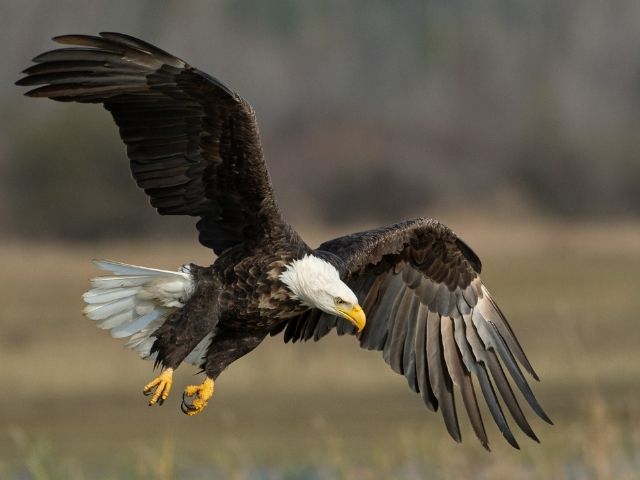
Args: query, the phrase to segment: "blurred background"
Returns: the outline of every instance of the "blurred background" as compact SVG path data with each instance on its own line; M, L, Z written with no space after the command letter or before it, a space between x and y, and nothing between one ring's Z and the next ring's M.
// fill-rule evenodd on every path
M637 320L640 261L640 3L635 0L495 1L486 2L357 0L352 2L288 0L169 1L27 0L0 3L0 40L3 45L0 79L0 250L3 309L0 334L0 478L533 478L640 478L640 327ZM123 146L107 112L93 105L64 104L25 98L14 83L36 54L55 47L49 38L60 34L117 31L144 38L224 81L255 106L276 195L285 216L313 246L330 237L415 216L437 217L458 232L484 260L483 277L509 318L543 381L533 386L556 426L532 420L542 445L520 436L522 451L510 450L495 427L488 427L494 453L484 453L467 428L463 446L449 440L439 415L430 414L376 353L360 351L352 339L331 337L318 344L283 345L280 337L272 339L224 373L206 413L192 420L178 411L181 388L194 381L195 370L181 367L173 395L162 409L147 409L139 390L153 375L151 367L81 317L81 295L95 271L88 260L98 257L172 270L185 262L210 263L214 256L197 244L193 219L158 217L130 178Z

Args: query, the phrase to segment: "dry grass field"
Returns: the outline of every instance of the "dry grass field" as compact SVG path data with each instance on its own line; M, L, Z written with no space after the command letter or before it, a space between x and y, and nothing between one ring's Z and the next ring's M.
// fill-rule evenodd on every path
M401 378L390 371L379 354L359 350L354 339L332 336L317 344L284 345L279 337L269 339L257 350L230 367L218 381L216 395L203 415L189 419L179 411L180 393L185 384L194 383L195 368L180 367L172 395L162 408L148 408L140 389L152 376L152 368L80 315L87 279L97 273L89 259L99 257L169 269L190 261L203 264L210 261L209 252L191 242L138 241L90 245L50 245L13 242L0 245L2 308L0 344L0 479L56 479L177 478L293 479L462 478L485 479L640 479L640 224L566 224L543 222L503 226L496 220L487 225L459 218L444 219L474 247L485 263L483 278L509 318L542 380L534 389L556 426L547 426L526 410L542 443L538 445L519 434L520 452L510 448L493 426L488 426L493 453L484 452L467 427L462 446L449 439L440 416L427 411ZM340 232L301 230L311 243Z

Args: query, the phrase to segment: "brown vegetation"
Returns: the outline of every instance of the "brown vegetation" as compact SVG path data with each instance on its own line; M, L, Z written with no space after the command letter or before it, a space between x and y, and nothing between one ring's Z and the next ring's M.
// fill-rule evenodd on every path
M4 295L1 376L4 388L0 400L0 477L5 478L27 472L34 478L108 478L131 476L142 478L282 478L423 478L577 478L616 479L635 478L640 448L640 412L637 401L640 376L637 277L640 266L640 228L634 224L589 225L476 223L457 217L448 221L479 252L485 263L484 278L510 319L543 381L533 386L556 425L552 427L534 421L541 445L520 438L522 451L510 450L495 427L488 428L493 453L485 454L467 427L463 433L465 443L461 447L448 438L439 416L429 413L400 377L392 373L376 353L359 350L351 338L331 337L317 344L283 345L280 338L272 339L224 373L208 412L196 419L186 418L178 409L180 389L193 381L194 368L180 367L174 393L161 409L148 409L139 390L152 375L151 364L141 361L81 316L81 294L87 287L86 279L97 273L87 259L97 256L171 269L184 261L210 262L209 252L189 242L176 244L140 242L70 247L39 244L6 244L0 252L4 274L1 287ZM300 229L313 242L337 233Z

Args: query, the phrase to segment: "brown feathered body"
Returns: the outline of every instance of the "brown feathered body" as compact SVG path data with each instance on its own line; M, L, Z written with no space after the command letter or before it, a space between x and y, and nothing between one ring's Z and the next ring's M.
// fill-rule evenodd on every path
M175 311L154 333L156 340L150 352L163 367L176 368L199 342L208 334L213 333L205 360L199 366L214 380L231 363L257 346L273 328L284 320L295 316L309 309L291 298L285 285L280 281L279 276L293 260L301 258L312 251L291 228L284 228L269 242L262 242L249 248L245 245L231 249L222 254L210 267L190 266L195 285L195 291L181 309Z

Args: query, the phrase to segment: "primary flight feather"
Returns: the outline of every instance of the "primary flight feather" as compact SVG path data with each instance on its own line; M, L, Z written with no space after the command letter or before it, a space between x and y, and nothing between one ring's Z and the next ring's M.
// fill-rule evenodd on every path
M143 388L152 404L161 404L169 396L174 370L184 361L200 367L206 375L202 384L186 387L181 408L190 416L202 412L214 392L214 381L228 365L257 347L267 336L284 332L285 341L318 340L334 329L340 334L355 334L362 348L378 350L393 370L405 376L411 389L420 394L428 408L441 411L448 431L455 440L461 441L454 391L456 385L475 434L487 449L488 442L478 402L477 386L506 441L517 447L500 400L517 425L532 439L537 440L519 405L511 384L542 419L550 421L534 396L520 367L538 379L508 322L480 280L481 263L475 253L448 228L435 220L420 218L331 240L313 250L283 219L275 201L264 158L254 111L248 102L218 80L157 47L127 35L103 32L99 36L67 35L53 39L69 46L38 55L17 85L39 86L26 95L64 101L100 103L111 113L125 142L133 176L160 214L196 216L200 242L218 256L208 268L189 264L174 272L98 260L95 265L111 274L93 279L92 288L84 295L86 315L117 338L129 338L128 345L163 368L161 374Z

